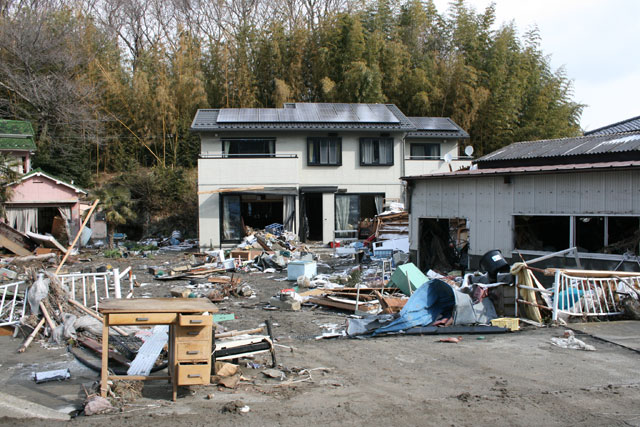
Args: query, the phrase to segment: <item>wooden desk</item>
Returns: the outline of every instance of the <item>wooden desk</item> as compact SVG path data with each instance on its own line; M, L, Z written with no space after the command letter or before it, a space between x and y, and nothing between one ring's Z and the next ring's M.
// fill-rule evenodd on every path
M209 384L211 369L212 335L213 313L218 311L215 305L206 299L175 298L140 298L138 299L108 299L101 302L99 312L103 314L101 389L101 396L106 398L108 387L107 383L109 379L135 380L144 380L167 379L171 381L173 393L172 398L176 401L178 385ZM108 375L108 349L109 327L114 325L169 325L169 376L148 376Z

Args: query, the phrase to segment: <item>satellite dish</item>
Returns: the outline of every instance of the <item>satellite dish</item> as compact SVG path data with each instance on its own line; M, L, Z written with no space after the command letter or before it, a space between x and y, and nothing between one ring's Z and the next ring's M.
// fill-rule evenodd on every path
M464 151L466 155L470 157L473 154L474 150L473 146L470 146L470 145L466 147Z
M449 153L448 153L444 155L444 161L447 163L451 163L452 159L453 159L451 154Z

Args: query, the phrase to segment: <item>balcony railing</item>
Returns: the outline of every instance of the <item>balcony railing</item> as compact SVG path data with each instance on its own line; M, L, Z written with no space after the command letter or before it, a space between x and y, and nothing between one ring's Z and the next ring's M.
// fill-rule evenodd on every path
M270 154L264 153L266 154L201 154L199 158L206 159L243 159L266 158L296 158L299 156L296 154L281 154L283 153L275 154Z

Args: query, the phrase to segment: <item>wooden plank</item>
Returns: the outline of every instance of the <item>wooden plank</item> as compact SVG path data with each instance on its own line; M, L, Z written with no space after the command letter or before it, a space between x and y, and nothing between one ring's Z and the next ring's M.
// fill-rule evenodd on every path
M79 336L77 341L82 345L92 350L101 356L102 356L102 344L92 338ZM122 355L111 350L110 349L108 355L110 359L118 362L123 365L128 366L130 365L130 361Z
M104 313L200 313L205 312L214 313L218 312L217 307L212 303L204 298L134 298L130 299L106 299L100 303L99 312Z
M37 334L43 326L45 322L44 316L37 325L18 350L19 353L23 353L28 347L34 339Z
M99 199L96 199L85 218L73 241L67 250L66 249L65 255L55 271L55 275L57 275L62 267L66 261L73 248L81 236L82 232L92 215L99 202ZM62 248L62 249L64 253L64 248Z
M4 235L0 234L0 246L4 247L15 254L19 256L28 256L33 254L29 251L20 245L11 240Z
M231 192L245 191L254 190L263 190L265 186L254 186L252 187L248 187L228 188L224 188L215 190L199 191L197 195L208 194L224 193Z
M354 312L355 310L355 304L351 304L335 301L330 300L323 298L310 298L309 302L320 305L344 310ZM359 311L372 311L377 309L377 306L358 306Z
M108 348L109 326L109 315L106 315L103 322L102 341L101 373L100 392L101 397L106 398L108 389Z

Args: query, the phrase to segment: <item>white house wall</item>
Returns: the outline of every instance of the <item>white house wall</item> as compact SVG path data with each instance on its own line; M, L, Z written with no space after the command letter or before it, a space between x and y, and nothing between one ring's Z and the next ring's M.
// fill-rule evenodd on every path
M384 193L387 198L403 198L402 170L402 133L390 134L394 139L394 164L390 166L360 166L359 157L359 138L369 136L380 136L379 132L338 133L342 140L342 166L307 166L307 136L326 136L327 132L318 133L310 132L290 133L283 135L275 133L255 132L251 133L243 132L228 137L271 137L276 139L275 147L276 156L294 155L286 158L219 158L222 153L221 137L208 133L201 134L201 157L198 162L198 191L203 192L226 188L255 186L276 187L337 186L340 190L349 193ZM220 198L218 194L199 194L199 231L201 247L220 246ZM323 241L332 241L335 221L334 194L323 194ZM298 219L299 205L299 197L296 197L296 227L300 226ZM207 156L217 156L218 158L207 158Z
M513 227L513 215L605 215L640 216L640 171L609 171L605 172L575 172L558 174L518 175L510 177L510 183L505 183L504 176L492 176L468 178L430 179L415 181L411 196L410 248L417 251L419 242L419 218L467 218L470 231L469 254L480 256L490 250L499 248L505 256L510 257L514 248Z

